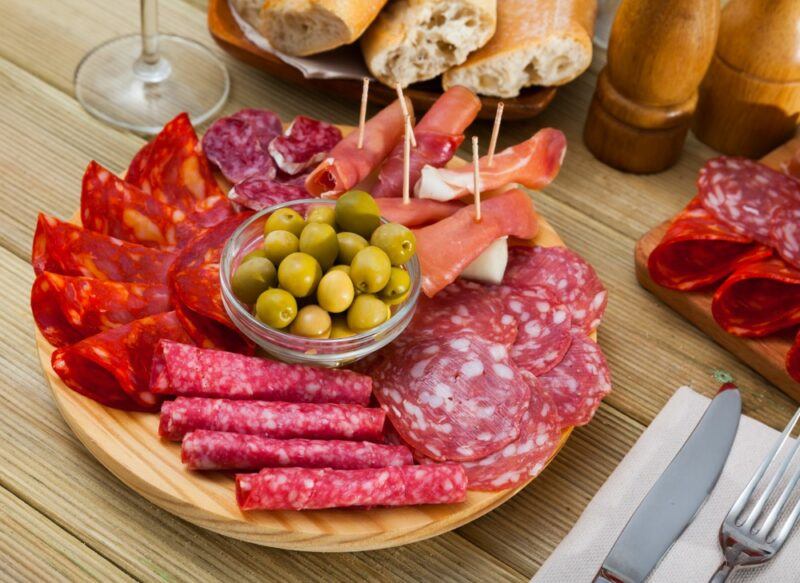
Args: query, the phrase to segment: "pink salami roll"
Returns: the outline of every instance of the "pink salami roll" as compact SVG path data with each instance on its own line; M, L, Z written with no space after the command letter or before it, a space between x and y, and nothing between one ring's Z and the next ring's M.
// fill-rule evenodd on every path
M408 465L414 463L410 449L402 445L385 445L362 441L290 439L274 439L255 435L199 430L187 434L183 440L181 450L183 463L193 470L228 470L257 471L264 468L293 466L311 468L358 469Z
M335 439L381 441L385 415L381 409L345 404L318 404L195 398L180 397L175 400L162 404L159 431L161 436L173 441L180 441L186 434L199 429L258 435L279 439L299 438L318 439Z
M165 341L158 346L153 361L153 367L150 382L154 394L199 397L215 397L231 399L253 399L275 401L319 403L348 403L369 405L372 391L371 377L342 369L327 369L288 364L256 357L250 357L224 351L205 349L169 341Z
M460 464L433 464L424 466L406 466L375 469L344 470L297 468L268 468L257 474L240 474L236 476L237 502L242 510L297 510L345 507L398 506L422 504L441 504L462 502L466 496L467 478Z

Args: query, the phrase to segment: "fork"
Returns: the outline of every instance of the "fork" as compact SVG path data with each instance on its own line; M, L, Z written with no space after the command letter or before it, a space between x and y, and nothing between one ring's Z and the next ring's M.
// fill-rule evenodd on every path
M772 559L782 547L800 517L800 499L794 506L790 514L781 525L776 524L800 478L800 468L793 474L764 520L758 525L759 520L770 497L778 486L792 459L800 446L800 437L795 441L789 453L783 460L763 492L754 503L747 516L742 516L744 508L751 502L755 490L768 468L776 458L800 418L800 409L798 409L726 516L720 528L719 540L725 558L708 583L724 583L736 567L762 564Z

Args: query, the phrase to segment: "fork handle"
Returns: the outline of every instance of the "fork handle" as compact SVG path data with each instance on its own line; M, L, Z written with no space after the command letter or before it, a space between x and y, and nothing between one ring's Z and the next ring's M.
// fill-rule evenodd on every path
M710 578L709 583L724 583L728 578L733 571L734 567L730 565L726 562L723 562L719 567L712 577Z

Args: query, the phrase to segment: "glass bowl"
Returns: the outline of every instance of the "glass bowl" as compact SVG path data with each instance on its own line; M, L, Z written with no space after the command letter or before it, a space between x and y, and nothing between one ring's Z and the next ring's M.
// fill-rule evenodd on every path
M318 339L301 337L265 325L252 314L248 306L236 298L231 289L231 276L245 254L259 247L263 241L263 227L269 215L279 209L290 207L305 215L306 208L316 205L335 205L335 201L315 198L297 200L271 206L255 214L236 229L225 245L221 256L220 271L222 301L227 313L238 329L271 356L286 362L332 367L343 366L365 357L390 343L404 331L413 317L420 292L421 272L418 258L414 256L405 266L409 273L411 281L410 293L404 302L394 307L392 317L381 325L370 330L350 337L333 339Z

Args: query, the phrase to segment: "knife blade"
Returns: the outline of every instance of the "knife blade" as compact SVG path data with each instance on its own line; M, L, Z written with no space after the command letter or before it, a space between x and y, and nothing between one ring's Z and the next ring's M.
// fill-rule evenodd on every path
M641 502L619 536L594 579L594 583L642 583L690 523L716 484L727 459L737 431L741 412L741 396L736 387L723 390L714 398L687 440Z

